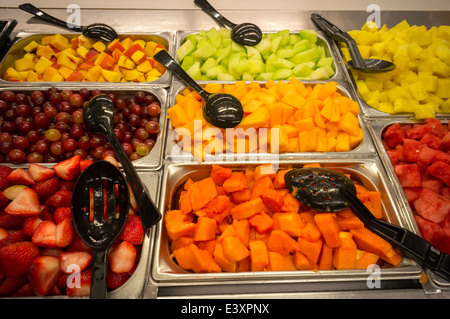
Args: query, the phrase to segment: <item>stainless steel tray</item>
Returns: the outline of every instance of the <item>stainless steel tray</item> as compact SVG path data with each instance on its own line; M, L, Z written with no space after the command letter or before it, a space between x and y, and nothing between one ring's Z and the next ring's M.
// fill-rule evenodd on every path
M260 160L264 161L271 160L287 160L297 158L307 158L311 157L322 158L354 158L363 155L372 156L376 156L375 149L360 112L358 116L359 122L364 134L364 139L357 147L350 151L346 152L331 152L275 153L238 153L226 152L222 154L209 155L205 156L204 163L226 160L233 161L248 160ZM166 130L167 128L166 137L165 159L174 162L182 162L187 163L196 161L190 152L181 150L174 139L172 125L167 117ZM168 108L175 104L176 95L187 87L184 83L174 81L171 87L169 95ZM342 94L353 99L351 90L344 81L338 82L338 91ZM305 85L313 85L319 83L325 83L325 81L309 82L304 81ZM204 86L205 82L199 85ZM217 83L226 83L224 82L214 82Z
M220 273L199 274L188 272L180 268L170 257L169 242L163 219L158 225L154 249L151 275L152 279L158 287L183 286L193 286L218 285L218 292L226 285L271 284L277 284L296 283L296 289L306 288L309 284L324 285L320 289L329 290L334 283L339 282L355 283L355 285L365 285L369 274L364 270L299 271L278 272L274 271L262 272ZM391 183L387 177L381 164L377 158L342 159L320 159L310 158L294 161L281 161L278 167L297 167L309 163L319 163L327 167L338 169L343 172L350 174L367 188L371 190L381 191L385 218L388 222L413 230L411 218L397 205L398 201L396 195L391 188ZM170 209L175 209L172 202L179 188L189 178L198 180L209 176L212 164L186 164L166 163L163 174L160 207L163 213ZM388 267L381 269L380 280L388 280L418 279L421 274L421 268L409 259L403 258L402 263L397 267ZM231 163L214 163L237 170L256 167L261 162L244 162L229 164ZM345 284L336 289L344 289Z
M424 123L424 121L419 120L397 119L399 118L389 119L384 119L379 118L375 119L366 120L368 129L373 138L379 155L381 159L381 162L384 166L393 188L397 194L400 200L399 203L411 218L412 227L417 234L421 233L414 218L414 214L407 200L404 192L395 172L394 168L390 161L385 148L383 144L383 140L382 136L387 128L396 123L403 124ZM442 278L431 273L429 274L434 284L440 288L450 289L450 283ZM446 123L448 123L447 119Z
M15 40L10 49L0 64L0 74L2 77L7 68L14 65L14 61L23 57L26 52L23 49L26 45L33 41L40 42L43 37L52 34L38 34L26 32L20 32L17 35ZM158 33L149 33L131 34L121 33L118 38L121 40L129 36L132 39L142 39L146 41L152 40L165 46L170 54L174 49L174 38L172 33L168 32L160 32ZM167 87L170 85L171 77L171 72L165 72L160 78L154 81L143 83L126 82L120 83L108 83L118 87L134 86L144 88L150 85L153 87ZM55 84L55 82L22 82L20 83L24 85L37 85L50 86ZM103 82L71 82L74 83L81 83L88 87L96 86L100 84L103 85ZM79 36L78 34L59 32L70 40ZM12 83L1 78L0 81L3 85L11 84ZM66 83L70 85L70 82L56 82L57 83Z
M67 83L52 83L48 85L43 84L38 86L34 85L35 86L20 86L16 82L14 86L4 87L0 89L0 93L5 90L10 90L16 93L21 92L29 95L34 90L46 90L52 87L56 87L59 89L65 89L78 90L82 88L95 89L99 89L106 93L114 93L118 96L129 96L133 95L138 91L143 91L149 93L154 94L161 104L161 112L159 121L160 129L159 135L153 148L148 155L132 162L136 168L146 168L156 170L162 166L162 162L166 130L165 126L166 122L166 109L168 94L166 89L158 87L126 86L128 87L101 85L99 83L94 87L87 86L83 83L78 82L71 85ZM55 163L48 164L42 163L45 166L53 166Z
M340 56L336 54L335 44L329 41L322 31L317 31L317 44L325 49L327 57L333 57L333 67L335 74L328 80L335 80L335 81L344 79L346 75L342 73L341 65L342 65ZM178 30L176 33L175 45L174 54L176 51L184 42L187 35L192 34L196 34L201 30ZM264 33L275 33L283 29L275 31L264 31ZM173 82L181 81L175 76L173 76ZM264 81L256 81L254 82L264 83ZM199 83L207 83L204 81L199 81ZM177 61L176 55L173 56ZM291 34L294 30L290 30ZM217 81L210 81L213 82L219 82ZM312 79L307 81L313 81Z

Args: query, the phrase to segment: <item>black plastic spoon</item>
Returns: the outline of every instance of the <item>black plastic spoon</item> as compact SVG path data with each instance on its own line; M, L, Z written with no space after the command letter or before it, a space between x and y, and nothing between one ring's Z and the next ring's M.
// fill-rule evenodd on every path
M419 236L408 230L386 222L375 217L359 199L356 195L356 188L352 181L345 175L330 169L322 168L302 168L289 171L285 176L285 180L287 187L293 196L305 205L313 209L323 212L335 212L343 210L349 207L355 214L363 222L366 227L398 248L408 257L414 260L419 264L441 276L447 280L450 280L450 255L444 253L433 247L430 243Z
M386 72L394 70L396 66L391 62L383 60L377 59L362 59L360 52L354 39L347 33L343 31L320 15L315 13L310 16L313 21L321 30L325 32L327 36L337 41L345 42L349 50L352 60L347 62L350 68L363 72L368 73L379 73Z
M114 105L110 98L104 94L99 94L90 100L84 109L83 116L83 120L88 130L94 133L99 133L107 138L115 152L123 168L136 201L143 226L146 229L155 225L161 219L161 214L147 193L144 186L128 156L127 156L113 130Z
M193 88L203 99L203 115L206 120L207 121L215 126L222 128L232 128L238 125L242 121L243 115L243 108L239 100L233 95L225 93L210 93L205 90L183 70L171 56L164 49L155 54L154 59L166 66L169 70L173 72L185 82L189 86Z
M237 43L242 45L253 46L257 44L261 41L262 37L262 32L260 28L252 23L247 23L237 24L233 23L224 17L205 0L194 0L194 4L201 8L204 12L211 16L214 20L222 26L231 29L231 37L233 41Z
M106 299L107 295L106 275L107 273L107 254L110 247L120 234L127 219L130 201L128 186L126 181L119 169L112 164L106 161L97 161L89 166L81 175L74 186L71 205L71 210L74 227L80 237L93 251L93 265L91 281L90 294L90 299ZM104 193L106 193L106 210L104 204ZM91 201L93 201L93 208L91 212Z
M61 20L46 13L29 3L26 3L19 6L20 9L29 13L33 14L33 15L55 25L71 30L71 31L80 32L87 37L97 40L105 42L110 42L118 38L117 32L111 27L105 24L100 23L96 23L85 26L81 26L71 25L66 22Z

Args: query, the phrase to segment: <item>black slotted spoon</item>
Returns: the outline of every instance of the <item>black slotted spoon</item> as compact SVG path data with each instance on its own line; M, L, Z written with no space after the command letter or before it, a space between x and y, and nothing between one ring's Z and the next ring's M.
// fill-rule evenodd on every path
M107 295L106 277L107 271L107 261L108 251L111 245L117 238L121 232L127 219L130 203L130 199L127 181L118 168L112 164L103 160L95 162L86 168L81 175L74 186L71 206L72 218L75 229L81 238L93 251L93 265L91 281L90 294L90 299L106 299ZM93 212L91 212L91 195L93 192ZM104 197L105 191L107 201L105 210L104 201Z
M80 32L87 37L97 40L105 42L111 42L116 39L118 39L118 35L116 31L111 27L105 24L101 23L96 23L85 26L68 25L66 21L61 20L46 13L40 9L29 3L20 4L19 9L27 12L32 14L54 25L68 29L76 32Z
M330 169L322 168L300 168L289 171L285 176L285 181L288 189L294 197L307 206L311 208L322 212L329 213L335 212L350 208L355 215L360 218L366 227L401 250L404 255L412 259L422 266L434 272L447 280L450 280L450 255L442 252L432 246L429 242L412 232L408 230L381 220L373 216L369 209L362 203L356 195L356 188L352 181L345 175Z

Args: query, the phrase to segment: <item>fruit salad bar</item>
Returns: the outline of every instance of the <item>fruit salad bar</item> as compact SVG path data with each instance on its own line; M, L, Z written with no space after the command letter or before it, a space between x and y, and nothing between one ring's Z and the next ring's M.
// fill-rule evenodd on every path
M311 21L311 12L229 12L234 21L253 19L263 30L260 43L247 47L233 41L231 30L218 26L200 10L127 10L126 16L119 10L86 10L83 23L105 21L118 31L118 40L104 42L45 24L29 24L30 16L20 10L0 8L0 14L19 21L9 46L0 59L0 298L89 298L94 256L75 230L70 207L75 184L88 165L103 159L126 171L126 164L121 161L107 137L89 132L83 117L93 97L104 96L115 106L112 116L114 134L162 216L157 224L145 230L133 192L126 224L109 251L106 282L109 298L257 297L287 295L306 297L312 293L327 297L363 295L369 297L397 296L447 298L450 291L450 279L436 274L364 223L351 207L325 215L298 200L284 176L294 169L319 167L344 174L356 188L355 194L374 219L409 230L427 240L443 253L450 254L450 144L448 114L450 70L448 12L390 13L380 28L370 28L366 12L323 12L354 38L364 59L381 58L395 63L396 70L385 73L363 73L349 68L349 49L330 38ZM237 99L243 111L242 120L233 128L216 128L205 116L205 92L214 95L228 94ZM157 57L166 50L198 87L188 84ZM72 286L70 266L78 265L82 285ZM64 14L63 9L51 13Z

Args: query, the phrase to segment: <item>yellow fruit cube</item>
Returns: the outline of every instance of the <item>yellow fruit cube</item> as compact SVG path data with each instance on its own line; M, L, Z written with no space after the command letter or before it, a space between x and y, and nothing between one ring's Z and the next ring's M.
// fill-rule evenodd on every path
M64 36L60 34L56 34L52 37L51 41L51 45L57 49L59 50L63 50L69 47L69 40Z
M135 65L133 61L126 56L125 55L121 55L117 64L120 67L124 68L128 70L134 69L136 65Z
M313 152L316 150L317 144L317 138L318 128L313 128L313 129L305 131L299 132L299 148L300 152Z
M15 68L18 72L25 71L34 70L34 64L33 60L25 58L22 58L15 61Z
M133 40L130 38L128 37L124 39L120 42L121 44L125 49L125 50L132 46Z
M56 72L51 76L51 77L49 81L52 82L60 82L64 81L64 79L60 73Z
M424 85L423 86L422 82L418 81L419 82L411 83L408 88L411 95L415 100L420 101L424 100L427 96L428 95Z
M65 66L61 66L58 70L61 75L64 79L66 79L72 74L73 70Z
M90 82L97 82L100 78L102 75L102 69L100 66L96 65L89 69L85 76L86 80Z
M93 48L99 52L103 52L106 48L106 46L103 42L99 41L95 42L92 46Z
M87 53L88 53L88 49L85 49L87 48L83 46L79 46L76 51L78 55L79 56L84 59L85 58Z
M336 139L336 145L335 147L336 151L349 151L350 149L350 141L349 134L345 132L341 131L339 131L337 136Z
M35 41L34 40L28 44L24 47L24 50L29 53L30 52L34 51L38 46L39 44Z
M101 71L103 76L104 77L106 81L111 82L120 82L122 78L122 75L123 74L112 71L102 69Z
M144 52L139 50L135 51L131 57L131 58L135 64L139 64L145 61L146 61L146 56Z
M145 74L145 73L149 72L152 68L152 67L151 63L147 60L145 60L145 61L141 63L136 67L140 72Z
M54 63L47 58L43 56L41 56L34 66L34 70L35 70L37 74L43 74L46 68L51 67L53 64Z
M88 50L90 50L93 46L93 44L97 41L93 40L95 39L89 38L83 35L79 35L78 38L78 42L79 46L83 46Z
M43 56L44 57L50 60L53 55L54 57L55 53L51 47L47 45L38 45L37 49L36 50L36 55L39 57Z
M76 70L77 67L80 60L79 58L69 53L65 52L60 52L62 53L58 55L57 60L57 64L64 66L72 70Z
M5 71L4 78L6 80L14 80L19 81L23 80L23 78L14 68L10 67Z
M154 54L155 49L157 45L157 42L153 41L148 41L145 45L144 49L145 53L148 57L152 57Z
M436 93L437 97L441 98L442 99L446 99L450 98L450 79L446 78L448 79L439 79L437 80L438 82Z
M37 73L31 70L29 71L28 72L27 79L26 77L27 82L35 82L39 80Z
M135 81L138 77L142 75L137 69L132 69L134 70L127 70L125 74L125 80L128 81Z
M46 68L43 74L43 80L46 81L51 81L51 79L55 73L58 73L58 70L55 68L51 66Z
M51 44L53 37L53 35L47 35L49 36L44 36L41 40L41 42L43 46Z

